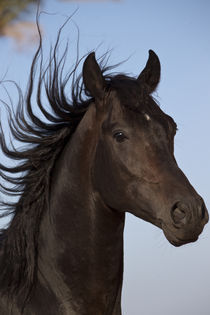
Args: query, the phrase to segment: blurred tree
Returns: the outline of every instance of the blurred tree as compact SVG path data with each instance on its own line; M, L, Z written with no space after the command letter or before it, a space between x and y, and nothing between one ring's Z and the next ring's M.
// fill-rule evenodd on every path
M4 32L4 28L11 22L19 17L22 12L27 10L30 4L40 2L37 0L1 0L0 3L0 35L2 34L3 36Z
M0 0L0 36L6 36L14 39L20 48L24 46L30 42L36 42L36 27L34 22L24 21L23 18L22 13L30 13L30 4L39 4L42 0Z

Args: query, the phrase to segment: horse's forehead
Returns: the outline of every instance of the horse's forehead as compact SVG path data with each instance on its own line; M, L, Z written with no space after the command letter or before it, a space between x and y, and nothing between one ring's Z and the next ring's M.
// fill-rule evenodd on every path
M123 120L127 124L134 123L143 126L146 121L150 123L150 125L157 122L165 128L168 129L168 121L170 117L173 122L173 120L171 117L165 114L152 98L153 97L142 95L138 95L131 90L129 89L123 93L122 91L114 90L109 94L109 108L107 114L107 122L113 123L114 122L119 122Z

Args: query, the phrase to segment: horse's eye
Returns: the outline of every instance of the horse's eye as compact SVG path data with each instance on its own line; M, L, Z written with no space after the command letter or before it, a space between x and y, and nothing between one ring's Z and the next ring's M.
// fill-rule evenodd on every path
M122 142L126 140L127 138L123 132L122 131L118 131L113 134L114 139L118 142Z

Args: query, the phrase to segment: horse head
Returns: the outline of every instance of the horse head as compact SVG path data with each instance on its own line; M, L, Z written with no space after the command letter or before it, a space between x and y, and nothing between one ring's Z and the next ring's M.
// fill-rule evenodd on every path
M170 243L177 246L190 242L196 241L208 220L208 213L203 200L195 190L178 166L174 156L174 138L176 131L176 124L173 119L162 111L151 95L155 90L160 80L160 63L157 55L150 49L147 64L137 79L122 75L105 78L95 58L94 53L89 54L84 63L83 70L83 79L86 91L94 98L98 129L98 142L95 153L95 158L92 169L92 178L93 184L101 199L110 209L119 213L129 212L161 228Z

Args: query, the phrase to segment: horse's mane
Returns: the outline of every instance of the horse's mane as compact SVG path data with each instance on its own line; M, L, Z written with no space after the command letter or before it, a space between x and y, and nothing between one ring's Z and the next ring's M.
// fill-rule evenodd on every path
M77 60L72 71L64 76L64 68L68 47L68 43L62 56L58 59L58 48L62 26L59 31L54 48L50 52L50 57L47 66L43 66L42 38L38 27L40 42L32 62L26 96L24 98L20 88L14 81L19 97L16 110L12 109L4 102L8 115L8 124L12 137L20 143L27 144L22 150L12 146L8 147L1 125L0 144L2 152L10 159L19 161L16 166L11 167L0 164L0 174L4 182L8 182L10 186L0 183L1 193L11 196L20 196L16 202L1 202L2 213L0 217L12 215L12 219L7 229L1 229L0 238L0 275L1 291L11 298L21 294L27 300L36 279L39 228L43 213L47 206L47 198L49 189L50 173L57 157L75 130L93 99L84 88L81 73L76 77L76 71L82 59ZM50 106L48 111L43 105L43 90ZM71 98L66 96L66 85L71 82ZM37 107L42 114L42 118L34 112ZM31 99L36 92L36 106ZM104 67L102 73L113 67ZM105 61L103 55L101 61ZM38 84L36 81L38 72ZM36 82L37 88L33 88ZM107 75L107 79L111 78Z

